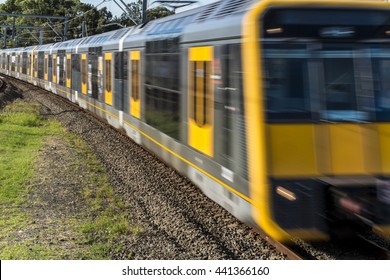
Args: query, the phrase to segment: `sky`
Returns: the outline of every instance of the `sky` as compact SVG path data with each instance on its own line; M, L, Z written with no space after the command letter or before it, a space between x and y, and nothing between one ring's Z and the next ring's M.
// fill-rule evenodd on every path
M113 0L107 0L98 8L106 6L111 13L115 16L120 16L123 12L114 2ZM216 0L199 0L197 1L199 2L192 5L188 7L191 7L196 8L202 5L208 4L210 3L218 1ZM97 5L102 2L104 1L102 0L81 0L81 2L88 3L96 6ZM132 2L135 2L135 0L121 0L125 3L128 4ZM149 7L154 7L157 5L153 5L154 0L148 0L149 4L153 4ZM0 3L4 3L6 1L4 0L0 0ZM120 0L116 0L117 3L120 3Z

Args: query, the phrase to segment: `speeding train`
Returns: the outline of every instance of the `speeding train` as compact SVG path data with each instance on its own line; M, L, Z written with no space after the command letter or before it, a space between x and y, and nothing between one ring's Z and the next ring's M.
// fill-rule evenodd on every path
M305 240L328 240L340 233L352 234L367 229L389 236L390 228L390 4L381 1L281 0L224 0L164 18L98 35L44 45L0 50L0 73L23 80L68 99L105 120L114 127L125 130L128 136L188 178L208 196L242 221L284 243L296 237Z

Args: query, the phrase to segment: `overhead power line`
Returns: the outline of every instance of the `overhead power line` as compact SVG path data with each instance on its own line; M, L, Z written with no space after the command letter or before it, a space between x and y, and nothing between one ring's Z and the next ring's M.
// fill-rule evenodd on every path
M107 1L108 0L103 0L103 1L95 6L89 10L80 15L73 18L65 21L60 24L63 24L68 23L73 21L79 18L84 16L88 13L96 9L101 5Z

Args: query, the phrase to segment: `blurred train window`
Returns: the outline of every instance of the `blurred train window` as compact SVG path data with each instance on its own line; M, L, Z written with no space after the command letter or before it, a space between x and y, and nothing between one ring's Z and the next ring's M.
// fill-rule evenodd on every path
M63 50L59 50L57 53L58 71L57 72L58 77L57 78L58 84L62 86L65 86L65 70L66 60L65 51Z
M22 72L23 74L27 74L27 52L24 52L22 55Z
M132 60L131 63L132 86L132 88L131 95L134 100L134 101L138 101L140 97L140 60Z
M80 55L78 54L72 54L71 57L71 65L72 71L71 73L72 77L71 82L72 86L71 86L73 90L80 92L81 90L81 74L80 69L81 71L80 64Z
M376 121L390 121L390 81L389 77L390 69L390 50L386 50L388 51L387 57L381 58L377 58L373 59L374 77L376 77L374 80L374 87L376 100L375 104L376 110Z
M128 75L128 68L127 70L128 62L128 52L116 52L114 55L115 64L114 67L115 91L115 100L114 105L116 109L122 110L127 112L125 108L128 98L128 89L127 85Z
M355 87L354 67L352 59L344 58L328 58L323 60L324 66L325 85L326 103L326 107L327 111L353 111L357 110L356 90Z
M192 88L190 96L192 100L191 105L192 103L192 110L190 110L191 118L196 122L199 127L203 127L209 122L208 117L210 114L210 110L212 106L210 106L210 99L209 97L210 93L209 83L210 85L211 61L190 61L190 69L192 69L190 75L191 80L192 78Z
M111 66L112 64L111 59L106 59L105 62L105 88L107 92L111 92L112 90L112 76L111 72L112 66Z
M87 82L87 62L86 57L82 56L84 57L82 57L81 68L82 84L84 84L84 88L86 86ZM83 93L86 94L86 90L85 93L83 89Z
M308 65L307 60L298 50L291 49L287 50L279 49L272 49L265 52L265 81L264 85L266 93L266 104L267 116L269 120L311 119L309 88Z
M314 38L329 39L356 38L363 39L382 38L388 40L388 34L384 31L388 30L389 18L388 11L382 10L376 10L317 8L277 8L275 7L268 10L264 16L263 21L263 33L265 38Z
M38 53L38 77L39 79L43 79L44 77L44 52L42 51Z
M180 87L180 64L179 39L175 37L146 42L145 61L145 113L146 123L158 129L164 133L176 139L180 139L180 104L181 100Z

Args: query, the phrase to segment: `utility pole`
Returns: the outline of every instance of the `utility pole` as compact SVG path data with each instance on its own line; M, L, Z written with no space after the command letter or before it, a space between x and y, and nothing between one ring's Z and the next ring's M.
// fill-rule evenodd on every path
M3 49L6 48L7 36L8 27L5 27L4 29L3 42L2 47Z
M82 35L83 39L85 37L87 37L87 27L85 19L82 23Z
M39 45L43 45L43 30L40 30Z
M64 34L63 41L66 41L67 39L67 37L69 22L67 14L65 17L64 30Z
M16 18L19 17L34 18L38 18L45 19L49 21L52 19L65 20L64 27L64 34L61 39L64 40L68 39L67 38L68 26L68 16L63 17L59 16L48 16L42 15L22 14L4 13L0 13L0 16L8 17L12 17L13 18L12 31L12 39L15 39L16 35L16 28L18 28L18 26L16 26ZM6 43L7 37L3 38L3 47L6 46ZM6 34L7 29L4 29L4 33Z
M16 25L16 17L13 17L13 24L12 35L12 39L15 39L16 31L15 27Z
M147 0L143 0L143 4L142 19L142 24L145 24L147 21Z

